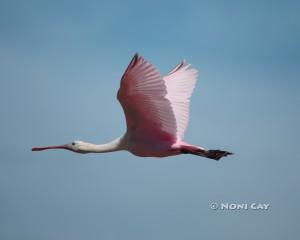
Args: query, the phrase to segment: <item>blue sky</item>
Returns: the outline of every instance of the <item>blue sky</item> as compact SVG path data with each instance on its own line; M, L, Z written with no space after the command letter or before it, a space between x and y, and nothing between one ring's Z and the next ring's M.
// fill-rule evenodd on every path
M299 144L300 101L299 96L300 30L299 3L295 1L150 1L2 1L0 3L0 103L1 107L0 172L0 238L21 240L50 239L157 239L296 239L300 232L296 225L300 212L299 205L300 197L298 189L300 160L298 152ZM212 149L219 148L233 151L235 155L216 162L207 159L184 155L162 159L136 157L126 152L92 155L79 155L62 151L30 153L31 146L66 143L76 139L99 143L109 141L125 132L123 112L116 98L120 78L134 52L138 52L155 65L164 74L185 57L200 73L196 89L192 98L190 123L185 137L186 141ZM208 207L211 202L250 203L254 202L271 203L269 211L213 211Z

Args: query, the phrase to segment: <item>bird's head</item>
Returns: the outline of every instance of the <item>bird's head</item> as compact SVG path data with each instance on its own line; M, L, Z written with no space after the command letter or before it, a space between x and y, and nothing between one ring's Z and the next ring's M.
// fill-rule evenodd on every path
M63 149L71 151L78 153L86 153L86 151L85 151L88 144L82 141L76 141L78 140L74 141L73 142L61 145L48 146L38 147L34 147L33 146L32 151L40 151L52 149Z

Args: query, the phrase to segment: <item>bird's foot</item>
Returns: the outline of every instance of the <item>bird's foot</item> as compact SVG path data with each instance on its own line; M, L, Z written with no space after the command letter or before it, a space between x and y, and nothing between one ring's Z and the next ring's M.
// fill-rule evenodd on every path
M217 161L223 157L225 157L229 155L232 155L233 153L225 151L219 150L208 150L207 152L206 150L205 157L212 159L217 160Z

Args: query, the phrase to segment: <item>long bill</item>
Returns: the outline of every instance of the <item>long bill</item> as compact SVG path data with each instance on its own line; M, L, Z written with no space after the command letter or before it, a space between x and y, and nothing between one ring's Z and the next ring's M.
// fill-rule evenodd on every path
M63 149L70 150L67 145L55 145L57 146L52 146L38 147L34 147L30 150L35 151L40 151L52 149Z

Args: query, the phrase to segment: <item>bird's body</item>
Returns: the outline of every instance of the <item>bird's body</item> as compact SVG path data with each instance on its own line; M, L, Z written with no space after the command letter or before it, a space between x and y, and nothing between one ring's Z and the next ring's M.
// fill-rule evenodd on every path
M201 147L191 145L183 141L184 133L188 124L189 114L189 101L196 83L197 71L184 61L179 64L167 75L162 77L156 69L148 62L136 54L131 61L126 70L121 80L121 85L117 97L121 104L125 114L127 129L124 135L107 144L99 145L77 141L64 145L48 147L36 147L31 150L36 151L51 149L65 149L80 153L99 152L109 152L121 150L126 150L137 156L144 157L164 157L188 153L205 157L217 160L224 156L232 154L226 151L214 150L206 150Z

